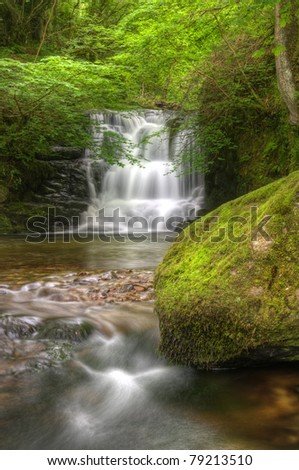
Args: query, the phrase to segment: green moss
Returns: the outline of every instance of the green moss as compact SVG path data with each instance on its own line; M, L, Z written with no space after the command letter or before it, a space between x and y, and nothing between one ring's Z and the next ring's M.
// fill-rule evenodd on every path
M27 203L18 202L14 202L0 206L0 226L0 233L19 233L27 231L27 221L30 217L37 216L47 217L48 213L48 206L46 205ZM1 221L3 218L3 224Z
M249 127L236 137L237 142L236 159L238 163L237 189L239 195L275 181L276 179L287 175L290 171L294 171L298 169L298 162L294 156L296 152L297 140L291 126L287 123L287 119L283 113L278 115L274 121L269 118L258 122L257 126Z
M12 225L10 219L4 215L5 214L0 213L0 235L2 234L11 233L12 231Z
M8 189L5 185L0 182L0 204L4 202L7 198L9 193Z
M175 362L205 367L217 366L246 357L252 356L252 351L262 350L265 356L273 355L286 345L299 348L298 307L298 284L296 289L296 281L298 277L298 208L299 172L295 172L286 177L235 200L225 204L187 228L168 252L156 272L155 284L157 297L156 310L160 318L161 334L161 352ZM272 216L264 227L270 238L263 238L256 227L267 216ZM233 222L236 215L234 231L232 231ZM243 237L238 241L233 238Z

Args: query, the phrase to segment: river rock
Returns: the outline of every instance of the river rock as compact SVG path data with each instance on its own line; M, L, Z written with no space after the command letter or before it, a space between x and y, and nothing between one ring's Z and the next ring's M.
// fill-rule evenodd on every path
M155 281L156 297L156 311L160 319L161 337L160 350L167 358L176 363L193 365L204 368L258 364L270 361L299 361L299 308L297 295L298 283L298 211L299 172L297 171L282 179L223 205L186 229L172 246L156 271ZM271 215L269 220L264 218Z
M87 338L93 331L93 327L86 321L83 322L62 320L61 319L57 320L49 320L43 323L40 328L38 332L38 339L64 340L75 342L80 342Z
M116 272L115 274L113 271L108 271L110 272L106 272L101 275L100 279L103 280L112 280L117 278Z
M0 318L0 376L42 370L51 367L57 367L63 362L70 359L73 351L77 344L85 340L91 334L94 329L88 321L56 319L43 321L29 317L18 317L11 315Z
M142 285L137 284L133 286L135 291L140 292L144 292L146 289L146 287Z
M26 318L14 316L5 316L0 318L0 328L9 339L15 339L28 338L35 334L37 330L38 320L33 318L27 317Z

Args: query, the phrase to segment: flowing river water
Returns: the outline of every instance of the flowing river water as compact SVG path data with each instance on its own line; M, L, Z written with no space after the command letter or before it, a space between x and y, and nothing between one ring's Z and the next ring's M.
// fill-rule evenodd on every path
M138 275L139 271L150 273L162 258L169 244L162 239L156 243L112 242L108 244L98 240L87 243L64 243L58 238L55 243L27 244L23 237L11 238L2 237L0 243L0 346L14 344L10 354L2 348L0 360L0 448L5 449L216 449L220 448L251 449L297 449L299 442L299 383L298 372L290 366L261 369L202 371L170 365L158 354L159 330L151 297L138 301L108 302L93 301L88 295L91 285L110 283L111 270ZM45 339L39 339L36 326L53 320L76 325L88 320L93 329L76 343L70 354L50 367L43 348ZM22 319L27 329L18 337L18 319ZM28 367L30 356L35 357L35 367Z

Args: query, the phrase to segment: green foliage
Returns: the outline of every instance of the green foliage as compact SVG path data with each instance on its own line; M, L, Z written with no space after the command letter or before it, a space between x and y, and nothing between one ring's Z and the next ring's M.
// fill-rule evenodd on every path
M122 84L121 75L116 67L110 67L89 62L75 61L57 56L44 59L35 64L8 59L0 59L0 74L2 78L0 85L0 153L2 161L6 162L4 178L15 186L19 183L19 174L9 174L10 171L19 171L19 161L30 166L30 162L37 157L51 155L51 148L56 145L84 148L92 146L89 117L85 110L119 105L127 96ZM10 167L15 162L17 170Z
M26 0L22 1L10 0L4 0L0 2L1 33L2 31L0 44L9 45L13 43L23 44L33 40L39 40L42 33L44 21L48 15L48 11L54 1L50 0Z
M120 44L117 40L115 31L95 22L94 18L87 16L77 25L75 37L71 40L66 48L66 53L75 58L79 58L93 62L106 59L112 56L117 51Z
M1 213L0 214L0 235L4 234L9 233L12 231L12 225L8 217L5 215Z
M179 110L184 121L179 127L192 129L193 141L192 151L187 147L173 165L178 169L181 163L187 168L213 171L213 167L223 167L225 161L230 165L249 161L249 151L240 156L240 137L258 122L280 134L280 142L285 138L290 139L286 149L295 161L293 142L297 142L284 127L285 116L277 90L274 57L283 51L273 43L274 10L277 0L249 0L241 2L236 0L49 0L3 0L0 4L1 49L0 54L0 133L0 158L3 163L2 177L13 187L22 186L23 173L39 155L51 156L51 147L56 144L77 147L92 146L86 111L105 108L124 109L141 106L146 107L164 106ZM106 135L102 155L110 162L120 162L121 152L135 161L131 150L115 136ZM281 20L287 26L292 20L292 2L285 2ZM282 147L278 144L271 154L280 155ZM282 166L287 172L288 163Z
M204 66L205 76L199 87L195 82L196 72L194 72L194 86L192 92L193 111L185 119L185 127L192 128L195 138L194 145L202 162L209 162L201 168L209 173L206 178L209 208L268 183L298 167L292 155L296 152L286 114L277 89L274 57L272 51L272 39L264 40L262 49L260 38L244 36L229 40L229 47L222 45L215 49ZM222 186L218 190L215 181L222 179Z
M125 166L124 160L133 164L139 164L140 162L138 158L134 156L134 148L132 144L123 136L116 132L104 130L103 133L103 138L101 147L99 150L99 155L97 155L108 163L112 165L117 164L121 166Z

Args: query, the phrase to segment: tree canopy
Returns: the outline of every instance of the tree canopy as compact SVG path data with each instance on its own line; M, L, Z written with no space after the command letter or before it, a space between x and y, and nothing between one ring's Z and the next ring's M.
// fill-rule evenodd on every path
M124 109L162 106L179 110L185 125L193 126L198 144L209 155L217 155L221 149L231 150L235 144L233 133L237 126L239 132L257 119L287 120L288 109L295 122L298 108L298 6L297 0L204 0L24 0L2 0L0 4L1 31L0 46L0 133L0 157L5 165L14 165L17 160L29 161L41 154L48 155L53 144L80 146L87 145L90 138L85 112L103 108ZM291 77L292 83L286 83L285 76Z

